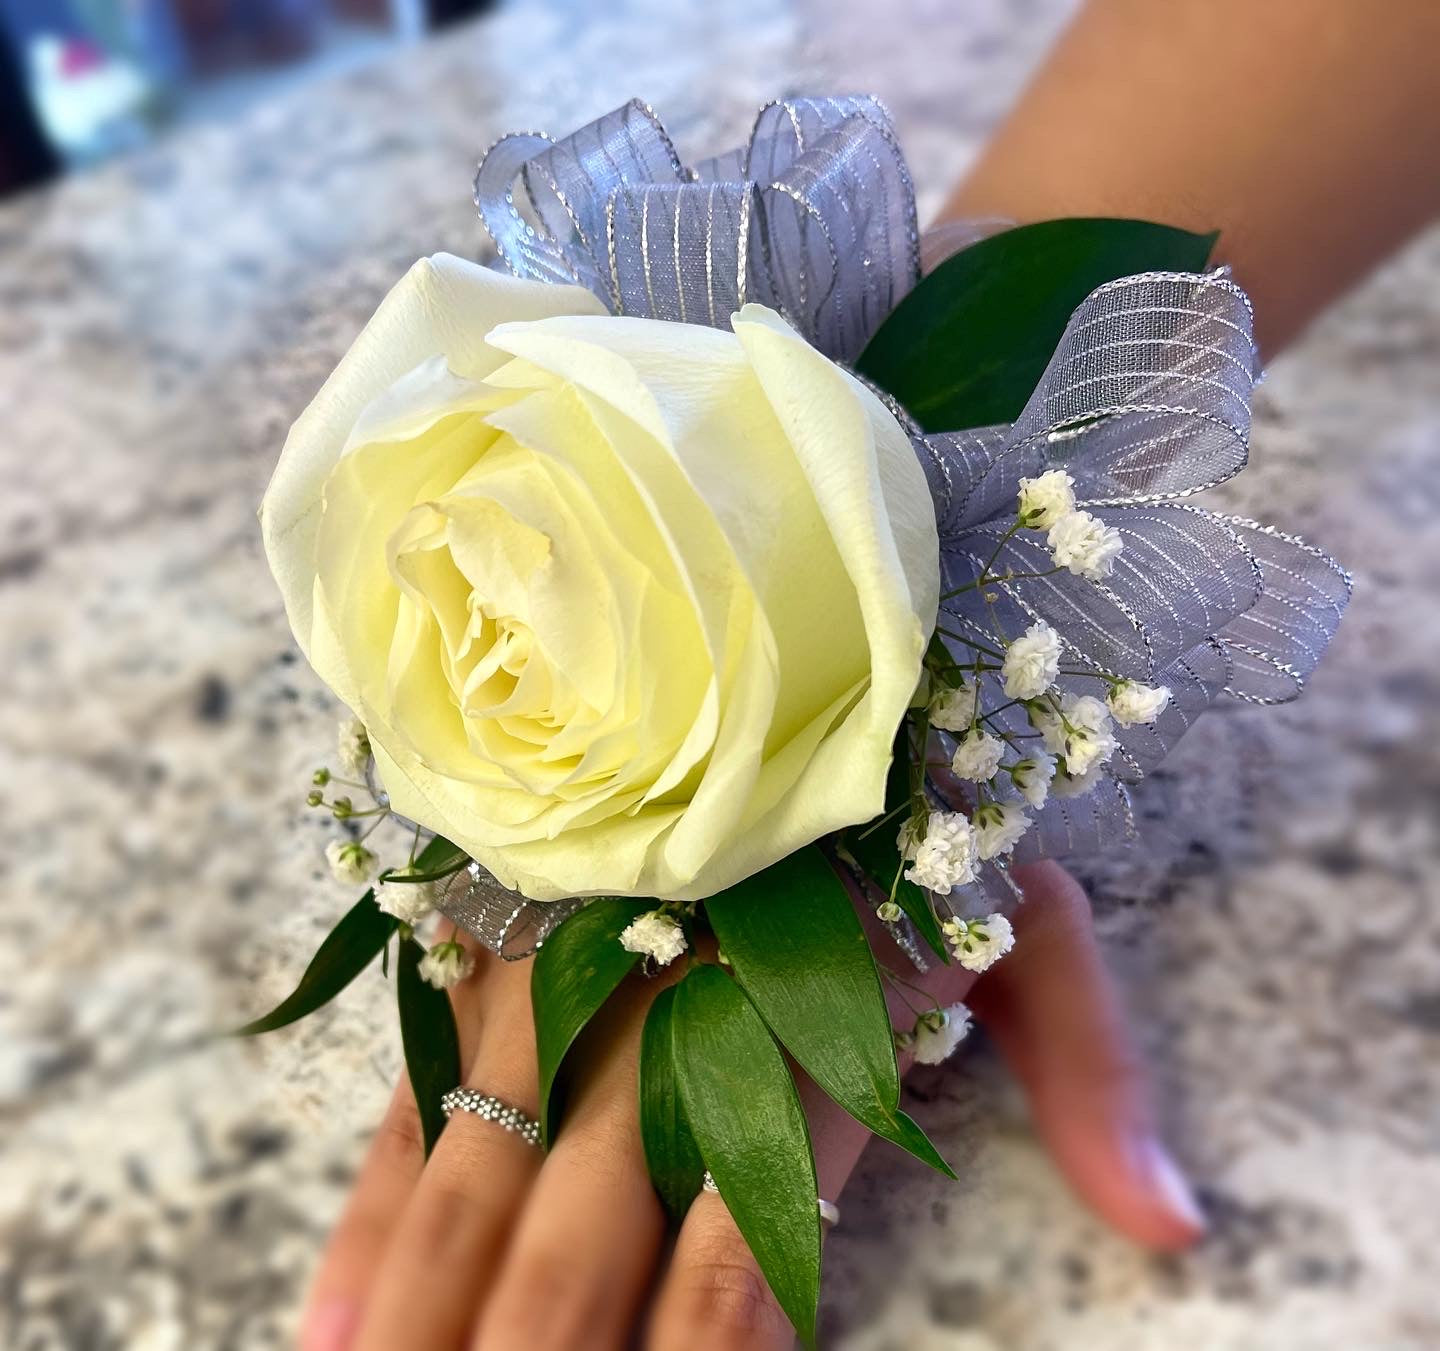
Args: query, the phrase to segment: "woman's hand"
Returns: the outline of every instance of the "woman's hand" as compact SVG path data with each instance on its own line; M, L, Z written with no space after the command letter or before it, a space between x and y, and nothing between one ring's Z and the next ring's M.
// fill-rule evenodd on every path
M665 979L635 977L623 987L582 1040L580 1073L564 1126L548 1156L479 1116L454 1114L427 1163L408 1083L398 1088L315 1280L304 1324L303 1351L451 1351L604 1351L640 1342L656 1351L789 1348L793 1336L718 1194L697 1196L667 1262L661 1262L665 1220L646 1173L637 1112L637 1051L645 1011ZM1055 864L1015 869L1027 897L1015 918L1016 949L980 979L948 966L920 981L942 1005L965 999L1026 1085L1038 1129L1078 1193L1118 1230L1154 1248L1180 1248L1199 1237L1203 1222L1186 1184L1155 1135L1143 1079L1095 945L1087 900L1078 884ZM474 976L453 991L468 1085L536 1115L537 1079L527 963L506 964L482 952ZM823 1197L836 1199L858 1160L869 1134L812 1086L802 1081Z

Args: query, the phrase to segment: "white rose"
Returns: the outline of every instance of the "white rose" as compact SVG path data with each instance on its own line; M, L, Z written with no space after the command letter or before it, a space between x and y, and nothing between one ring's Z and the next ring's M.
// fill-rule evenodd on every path
M1113 719L1122 726L1153 723L1164 712L1172 697L1170 689L1164 686L1154 687L1128 680L1114 687L1109 693L1106 702Z
M1076 509L1072 477L1064 470L1049 470L1034 478L1021 477L1018 496L1018 519L1025 527L1038 530L1047 530L1061 518Z
M1011 699L1034 699L1043 693L1055 680L1059 672L1061 646L1058 633L1042 620L1030 626L1025 633L1007 646L1002 665L1005 693Z
M265 545L297 637L314 668L367 727L378 774L396 811L450 838L506 883L539 900L594 892L695 900L725 888L830 831L880 814L894 733L915 689L938 601L938 543L926 480L904 431L877 398L761 306L745 306L727 330L604 315L586 290L524 282L444 255L419 263L391 294L291 433L261 510Z
M1059 518L1048 532L1047 539L1055 564L1091 581L1100 582L1109 575L1123 548L1123 540L1119 532L1085 511L1073 511Z

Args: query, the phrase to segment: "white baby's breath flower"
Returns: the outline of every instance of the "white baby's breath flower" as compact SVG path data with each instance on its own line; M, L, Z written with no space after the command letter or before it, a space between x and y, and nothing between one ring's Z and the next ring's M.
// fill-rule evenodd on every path
M1116 745L1108 709L1104 703L1095 696L1067 694L1061 701L1064 740L1063 749L1066 771L1073 776L1082 776L1091 768L1107 761L1114 752Z
M1012 781L1030 807L1038 810L1045 805L1051 781L1055 773L1055 760L1052 755L1038 751L1007 767Z
M1101 581L1110 574L1115 560L1123 550L1123 540L1119 532L1086 511L1074 511L1059 518L1050 528L1047 539L1055 564L1091 581Z
M1075 505L1072 476L1062 470L1049 470L1034 478L1021 478L1018 496L1018 519L1024 527L1039 530L1048 529L1063 516L1074 511Z
M970 920L952 919L942 924L942 931L950 944L960 965L967 970L977 973L983 972L1011 950L1014 944L1014 936L1011 924L1003 914L994 913L983 918Z
M950 732L958 732L970 727L974 720L976 704L977 690L975 685L962 680L957 686L938 689L933 695L929 705L930 722L933 727Z
M640 954L651 959L659 966L666 966L686 950L687 944L683 928L674 917L660 910L654 910L641 915L622 931L619 942L626 951Z
M1057 798L1070 799L1079 797L1091 792L1103 776L1100 764L1094 764L1081 775L1071 775L1062 764L1057 767L1050 789Z
M354 717L340 720L337 737L337 750L340 763L344 772L353 779L362 778L367 770L371 752L368 735L365 726Z
M448 940L432 945L418 963L419 975L434 988L445 990L470 977L475 967L475 957L456 941Z
M404 874L414 869L397 870L393 878L378 890L377 903L382 911L413 927L426 917L434 909L438 890L435 882L411 883L403 881Z
M971 1022L970 1010L961 1002L944 1009L933 1009L919 1016L912 1033L911 1050L916 1062L929 1065L940 1064L948 1058L969 1033Z
M1034 699L1043 693L1058 676L1061 651L1059 636L1053 628L1042 621L1030 626L1023 635L1008 645L1002 664L1005 693L1011 699Z
M960 735L952 761L952 770L959 778L985 783L994 776L1004 753L1005 745L1001 740L985 732L967 731Z
M976 811L973 824L979 856L983 860L989 860L1009 853L1030 827L1031 821L1026 812L1017 805L990 802L981 805Z
M328 843L325 852L332 876L339 882L348 885L356 885L368 882L375 872L378 861L377 856L358 841L347 839L337 839Z
M887 924L895 923L901 918L903 911L899 904L891 900L887 900L879 905L875 912L878 919Z
M897 846L902 858L907 861L913 861L925 836L928 818L912 816L902 823L897 836Z
M914 861L905 874L907 879L926 889L945 894L974 880L976 863L974 837L970 823L963 814L956 812L933 812L928 819L924 840L919 844Z
M1169 688L1165 686L1153 687L1134 681L1126 680L1112 688L1106 700L1110 712L1117 723L1126 727L1138 724L1154 723L1168 705L1172 696Z

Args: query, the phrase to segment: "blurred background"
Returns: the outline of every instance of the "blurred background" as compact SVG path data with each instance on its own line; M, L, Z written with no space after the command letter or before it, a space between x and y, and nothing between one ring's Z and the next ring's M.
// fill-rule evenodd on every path
M876 92L893 110L928 217L972 158L1074 7L1073 0L729 0L504 0L493 5L394 0L0 0L0 820L0 916L0 1347L271 1348L289 1344L307 1277L401 1061L388 984L372 971L320 1016L252 1044L214 1043L207 1033L274 1003L350 898L324 871L328 824L302 806L311 770L333 754L335 706L297 656L260 551L254 512L285 432L396 277L421 253L489 254L468 196L476 156L506 129L568 130L637 94L654 104L691 160L741 141L760 103L787 93ZM1440 1348L1440 455L1440 233L1430 232L1373 277L1276 364L1258 393L1252 469L1214 494L1222 506L1306 533L1356 569L1356 598L1331 655L1301 702L1279 710L1229 707L1196 730L1140 799L1146 846L1085 870L1157 1080L1165 1123L1210 1212L1214 1233L1193 1255L1156 1260L1105 1233L1075 1205L1028 1131L1023 1105L981 1037L953 1067L914 1078L908 1104L962 1174L950 1187L881 1146L868 1155L828 1250L823 1343L853 1351L1132 1351Z

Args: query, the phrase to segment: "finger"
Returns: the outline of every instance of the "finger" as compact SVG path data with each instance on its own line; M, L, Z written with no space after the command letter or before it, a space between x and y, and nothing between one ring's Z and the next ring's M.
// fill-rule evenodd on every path
M703 1191L694 1201L684 1221L669 1268L656 1301L647 1343L648 1351L790 1351L795 1335L741 1234L718 1194Z
M424 1162L423 1134L409 1081L402 1076L359 1172L342 1216L329 1240L309 1293L300 1342L303 1351L341 1351L350 1345L359 1326L366 1297L394 1229L419 1178ZM478 1040L479 1019L476 1015L479 981L473 977L452 992L464 1063L473 1058Z
M1054 1158L1081 1197L1110 1224L1146 1245L1161 1249L1187 1247L1202 1235L1205 1221L1190 1188L1156 1133L1145 1074L1129 1039L1119 1001L1096 944L1088 900L1079 884L1057 865L1042 863L1013 871L1027 898L1016 914L1015 950L976 983L968 1001L1025 1085L1037 1126Z
M408 1081L403 1079L396 1089L381 1125L372 1142L345 1209L329 1241L308 1298L300 1344L303 1351L345 1351L359 1326L367 1284L379 1265L392 1230L419 1177L424 1160L420 1122Z
M445 1127L410 1197L386 1251L354 1345L357 1351L393 1351L397 1347L422 1347L434 1351L463 1347L501 1259L507 1235L540 1164L541 1153L518 1135L468 1112L456 1112ZM535 1116L538 1090L527 963L493 963L481 978L481 1025L479 1047L465 1084Z
M578 1058L577 1086L564 1124L530 1194L475 1340L476 1351L575 1351L617 1351L630 1344L635 1320L648 1288L664 1230L662 1213L648 1176L639 1126L637 1068L640 1030L655 988L652 982L636 980L625 986L595 1019L572 1054Z

